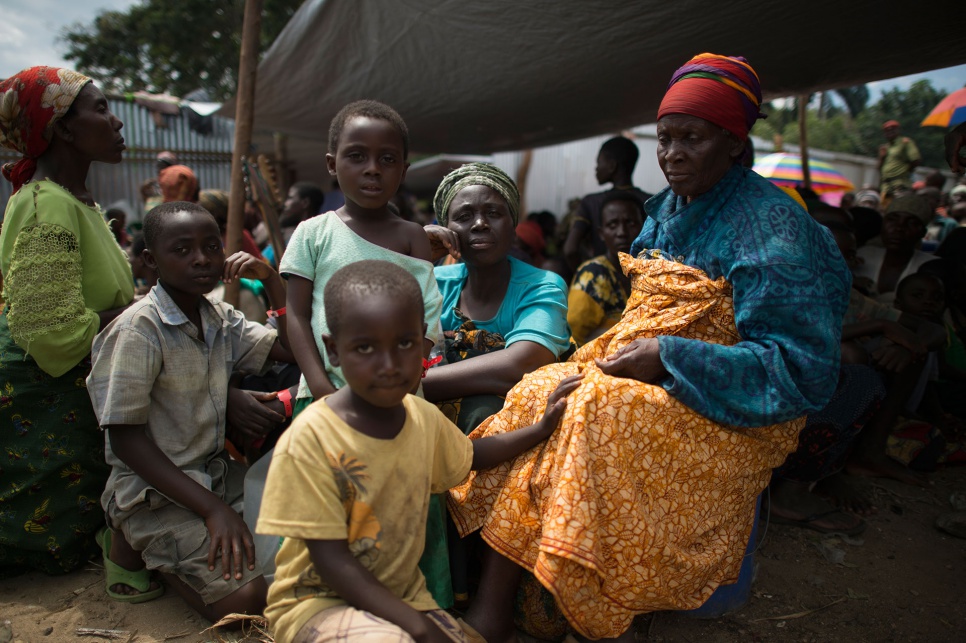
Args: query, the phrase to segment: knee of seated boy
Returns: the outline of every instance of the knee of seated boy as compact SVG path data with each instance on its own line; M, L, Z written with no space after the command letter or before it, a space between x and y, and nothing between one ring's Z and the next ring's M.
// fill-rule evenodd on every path
M212 605L230 596L256 579L261 579L261 586L264 587L263 573L256 559L254 570L249 569L249 562L246 556L241 565L242 579L235 578L233 565L229 568L230 576L225 580L220 555L216 557L214 569L209 569L208 560L211 541L205 521L201 516L168 500L157 492L149 491L146 501L130 512L114 511L110 522L122 530L127 540L136 551L140 551L147 568L179 579L198 596L205 605Z

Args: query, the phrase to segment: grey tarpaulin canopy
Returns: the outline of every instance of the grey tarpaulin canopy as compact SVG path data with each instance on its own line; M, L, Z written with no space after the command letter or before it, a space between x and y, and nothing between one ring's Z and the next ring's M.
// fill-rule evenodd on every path
M380 99L398 109L409 126L413 150L421 152L485 153L545 145L610 132L653 120L672 71L692 56L703 51L746 56L759 73L767 98L792 95L966 63L966 38L953 25L961 15L962 4L944 0L894 8L880 2L829 0L788 1L604 0L309 0L299 9L259 64L254 115L256 128L292 134L294 161L306 146L302 136L324 141L330 119L347 102L362 98Z

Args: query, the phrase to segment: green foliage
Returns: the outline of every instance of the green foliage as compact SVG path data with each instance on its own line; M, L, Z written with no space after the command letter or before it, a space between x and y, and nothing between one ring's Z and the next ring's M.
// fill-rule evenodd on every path
M67 46L66 59L73 61L78 70L100 80L109 92L124 92L141 90L170 93L179 97L197 88L207 89L213 100L223 101L235 92L245 0L180 0L174 3L161 0L142 0L125 11L103 11L89 24L75 24L64 29L60 36ZM301 0L265 0L261 26L260 50L265 51L301 4Z
M865 109L870 96L867 85L857 85L859 86L840 88L834 91L843 101L851 117L854 118Z
M915 142L922 156L922 165L935 168L945 168L943 138L946 132L945 128L933 127L920 127L920 123L928 114L946 95L944 91L934 88L928 80L919 80L906 91L895 88L885 91L879 101L861 114L857 121L862 140L866 142L866 153L876 156L879 145L885 142L881 129L882 123L891 119L899 121L901 125L900 135L907 136Z
M809 109L806 115L809 147L873 157L877 157L879 146L886 142L881 127L883 122L894 118L901 123L901 135L908 136L915 142L923 158L921 165L938 168L945 167L943 156L943 137L946 129L934 127L920 127L919 124L945 95L943 91L933 87L929 80L919 80L907 90L895 88L885 91L876 103L867 107L868 91L864 86L835 91L846 104L845 110L819 105L817 109ZM799 131L796 100L785 101L783 108L771 103L763 108L770 118L758 123L752 132L757 136L773 141L775 134L781 134L786 143L797 145L799 141Z

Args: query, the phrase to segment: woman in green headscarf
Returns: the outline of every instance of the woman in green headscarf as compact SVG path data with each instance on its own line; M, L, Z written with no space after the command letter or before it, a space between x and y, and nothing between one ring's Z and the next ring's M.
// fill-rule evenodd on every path
M433 200L436 219L456 238L463 263L435 268L435 277L443 298L441 322L445 337L445 364L429 369L423 382L425 398L438 404L447 416L467 434L502 407L505 394L529 372L557 360L568 350L570 333L567 321L567 287L559 275L533 267L509 256L518 222L519 194L513 180L497 167L486 163L470 163L446 175ZM459 541L450 541L454 593L456 601L467 601L464 559Z
M423 383L426 398L437 403L451 401L443 406L466 432L502 406L502 396L528 372L555 361L569 349L569 332L567 324L567 288L562 279L553 273L533 267L510 256L518 220L519 194L513 180L496 166L485 163L471 163L458 168L445 177L435 196L434 208L438 223L456 234L463 263L435 268L435 275L443 300L441 323L446 338L446 364L429 370ZM491 396L496 407L468 423L459 401L470 396Z

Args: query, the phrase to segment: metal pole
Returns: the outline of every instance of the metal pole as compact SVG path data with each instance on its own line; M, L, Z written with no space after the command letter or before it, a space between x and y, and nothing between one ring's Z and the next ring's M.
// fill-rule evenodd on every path
M263 0L246 0L245 4L236 101L235 132L232 160L227 233L227 245L226 252L229 256L241 249L244 212L244 201L245 193L243 175L243 160L250 152L253 122L253 107ZM225 301L234 306L238 304L239 281L235 280L225 288Z

